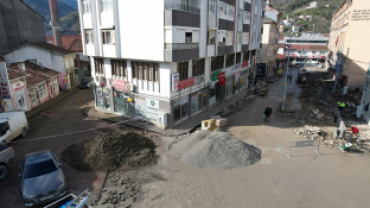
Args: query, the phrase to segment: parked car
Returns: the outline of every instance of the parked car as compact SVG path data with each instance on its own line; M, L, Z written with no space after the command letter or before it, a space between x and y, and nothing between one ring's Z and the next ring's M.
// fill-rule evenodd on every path
M55 154L48 150L44 150L27 154L22 160L20 166L20 171L19 175L20 179L20 191L23 202L26 207L29 207L41 205L49 203L67 194L67 183L66 183L61 163L58 162L58 159Z
M7 175L8 171L8 167L7 165L9 162L14 156L15 155L14 150L12 147L6 146L0 146L0 181L4 179Z
M28 122L24 112L8 112L6 113L0 113L0 143L10 142L11 141L19 136L25 136L27 131L29 128Z

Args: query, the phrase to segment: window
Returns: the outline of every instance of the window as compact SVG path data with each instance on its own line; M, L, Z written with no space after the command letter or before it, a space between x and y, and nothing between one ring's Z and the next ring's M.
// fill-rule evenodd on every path
M233 41L233 32L232 31L228 31L227 34L227 43L232 43Z
M250 12L246 11L244 11L244 24L250 24Z
M189 0L182 0L182 5L186 6L186 7L190 6Z
M216 0L209 0L209 13L211 13L215 14L216 12Z
M240 44L242 40L241 39L241 32L237 32L237 43Z
M192 33L190 32L186 32L185 35L185 43L192 43Z
M236 64L239 64L241 61L241 53L237 53L236 56Z
M223 2L219 2L220 7L219 5L221 16L226 17L227 17L228 4L227 6L227 4Z
M132 78L135 78L133 79L137 78L136 75L137 77L136 68L137 70L136 66L136 62L133 62L132 60L131 64L132 74Z
M38 64L37 59L27 59L27 61L32 62L30 63Z
M25 178L31 178L48 174L57 170L58 170L53 160L46 160L44 161L39 162L35 163L32 163L25 166L25 170L24 175Z
M235 12L235 8L233 6L229 6L229 14L228 12L229 18L234 19Z
M158 63L154 63L153 65L154 71L154 80L155 82L159 82L159 64Z
M101 4L102 8L102 12L105 12L112 11L113 7L113 1L111 0L102 0L102 6Z
M115 44L115 31L113 30L103 30L102 32L103 44Z
M103 74L104 73L103 60L104 59L96 58L95 61L95 73L99 74Z
M140 62L135 63L138 65L136 65L137 67L137 71L138 79L141 80L142 78L142 63Z
M180 81L187 79L188 79L188 61L184 61L186 62L179 62L178 65L178 72L180 77Z
M222 55L223 56L218 56L217 59L217 69L221 69L224 68L224 56Z
M122 76L127 77L127 62L122 60L111 60L111 63L112 75L118 76Z
M148 81L153 81L153 63L148 63Z
M85 14L86 13L90 13L91 11L90 4L90 0L83 0L83 13Z
M230 54L232 55L228 55L227 58L226 63L226 67L229 67L234 65L235 55L236 54Z
M241 21L242 23L243 19L243 10L241 9L239 9L238 13L238 17L239 21Z
M243 44L248 44L249 42L249 33L247 32L243 32Z
M142 64L142 78L143 80L147 80L147 64L148 63L144 62Z
M215 30L208 30L208 44L210 45L211 44L215 44L216 32Z
M46 97L47 97L47 93L45 83L44 81L41 85L40 83L37 88L39 97L40 100Z
M205 59L200 59L196 60L193 60L192 73L193 78L195 76L199 76L204 75L205 61Z
M85 30L85 43L88 44L94 44L94 35L92 30Z

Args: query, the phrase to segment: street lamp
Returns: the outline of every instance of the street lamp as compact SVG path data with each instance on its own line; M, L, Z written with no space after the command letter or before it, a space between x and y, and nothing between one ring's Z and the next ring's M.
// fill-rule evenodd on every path
M285 110L286 97L287 87L288 78L289 68L290 57L291 41L291 35L290 37L289 46L288 50L287 69L285 78L284 89L283 99L282 106L282 112L286 111Z

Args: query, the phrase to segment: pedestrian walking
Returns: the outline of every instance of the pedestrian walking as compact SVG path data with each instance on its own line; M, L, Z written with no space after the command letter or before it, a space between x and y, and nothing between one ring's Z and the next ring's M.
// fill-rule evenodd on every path
M264 117L263 115L264 119L265 120L263 121L268 123L269 122L269 118L273 111L270 105L265 109L264 113Z
M338 101L337 105L338 103L338 112L341 113L345 106L345 104L343 100L339 101Z

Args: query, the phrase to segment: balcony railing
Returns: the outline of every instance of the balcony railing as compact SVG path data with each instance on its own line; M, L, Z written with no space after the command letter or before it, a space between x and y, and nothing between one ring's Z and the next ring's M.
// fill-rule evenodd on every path
M195 49L199 48L198 43L166 43L165 45L165 49L168 50L176 50L191 49Z
M200 9L195 7L190 6L177 3L166 3L165 6L165 10L177 10L182 11L191 12L195 13L200 14Z
M60 21L50 21L50 26L62 26L62 22Z
M218 45L220 47L224 47L225 46L225 42L219 42Z

